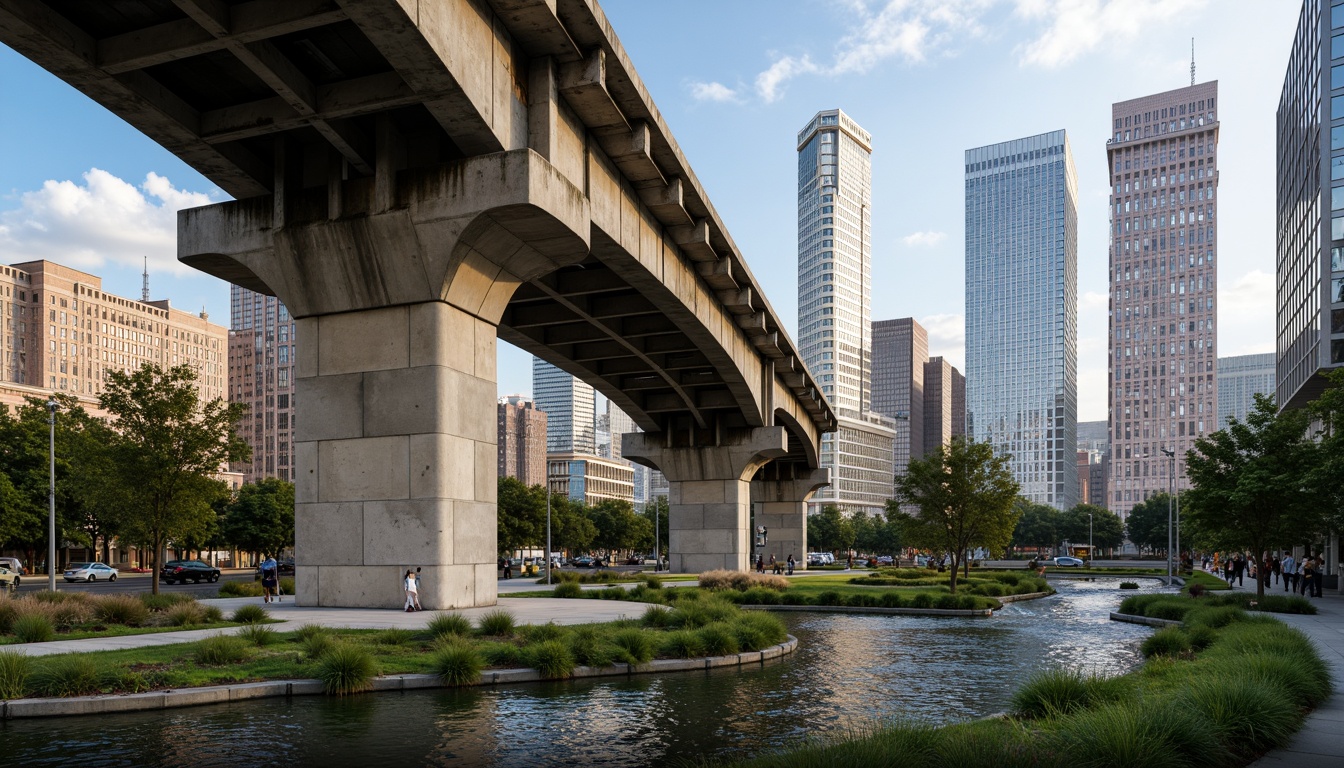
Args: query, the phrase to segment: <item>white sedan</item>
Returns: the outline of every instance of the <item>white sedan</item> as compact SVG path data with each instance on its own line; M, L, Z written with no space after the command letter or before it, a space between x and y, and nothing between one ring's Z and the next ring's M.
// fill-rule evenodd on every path
M1063 567L1081 567L1086 564L1084 560L1075 557L1065 556L1054 557L1053 561L1056 566Z
M119 572L114 568L98 562L84 562L82 563L71 563L64 572L64 579L68 582L84 581L91 582L100 580L115 581Z

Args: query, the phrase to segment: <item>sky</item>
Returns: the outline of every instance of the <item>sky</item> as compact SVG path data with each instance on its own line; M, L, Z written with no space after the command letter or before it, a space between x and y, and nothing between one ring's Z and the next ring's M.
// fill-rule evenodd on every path
M929 332L930 351L964 369L964 150L1058 129L1067 130L1079 178L1079 421L1106 420L1107 224L1106 143L1112 103L1189 85L1192 36L1199 82L1220 81L1218 356L1274 352L1275 112L1301 3L1292 0L604 0L602 6L666 122L785 327L796 337L796 134L818 110L841 108L873 135L872 319L915 317ZM152 295L228 324L228 286L175 261L175 211L229 198L207 179L65 84L0 44L0 263L46 258L100 275L106 291L138 298L144 259L148 258ZM500 341L499 393L531 392L531 357Z

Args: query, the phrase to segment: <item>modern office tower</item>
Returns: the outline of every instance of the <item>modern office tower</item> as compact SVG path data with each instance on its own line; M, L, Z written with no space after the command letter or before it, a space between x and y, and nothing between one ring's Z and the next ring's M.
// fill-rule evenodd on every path
M499 399L497 407L497 433L498 477L514 477L527 486L546 484L546 456L547 414L537 408L535 403L521 395L510 395Z
M230 289L231 318L228 346L229 400L247 405L247 411L239 426L239 434L252 448L251 462L234 464L233 469L243 472L248 483L271 477L294 481L297 473L296 461L292 450L295 416L296 325L284 305L276 298L233 285Z
M939 445L948 446L954 436L964 436L965 378L959 370L942 357L929 358L923 365L924 372L923 449L926 454Z
M1111 137L1107 143L1110 190L1110 297L1108 390L1111 458L1110 509L1125 518L1132 506L1157 493L1189 488L1182 459L1197 439L1216 430L1218 394L1216 378L1217 142L1217 81L1212 81L1113 104ZM1175 480L1171 479L1172 463L1165 451L1176 453Z
M533 397L537 407L547 413L547 433L546 450L548 454L566 453L592 455L596 454L595 425L595 393L593 387L560 369L534 357L533 362Z
M633 471L630 463L596 456L564 452L548 454L548 486L551 493L591 506L607 500L618 500L633 503Z
M1109 449L1110 434L1108 421L1078 422L1077 431L1077 450L1080 458L1079 465L1080 502L1108 508L1110 504L1107 483L1109 479L1110 454ZM1086 455L1086 462L1081 458Z
M1077 403L1077 180L1066 131L1061 130L968 150L965 155L967 433L977 441L990 443L996 452L1011 456L1011 468L1025 498L1064 510L1076 504L1078 489L1075 452Z
M41 260L0 267L0 350L4 351L0 374L0 402L21 406L26 396L41 397L57 392L75 396L88 411L98 414L97 400L111 371L132 372L147 362L166 368L186 364L198 373L197 386L203 401L226 396L227 329L208 321L208 316L174 309L167 300L149 301L123 298L102 291L102 278L49 261Z
M1324 372L1344 364L1344 7L1315 0L1304 0L1277 112L1277 243L1276 254L1277 314L1276 400L1280 408L1300 408L1318 396L1325 387Z
M629 464L633 471L633 501L637 508L642 508L651 498L650 491L651 475L658 471L638 464L634 464L623 459L621 449L621 435L628 433L633 433L642 431L624 411L607 399L606 404L606 412L598 417L596 431L599 456L609 458Z
M1218 396L1218 430L1228 426L1230 417L1234 417L1243 422L1254 407L1254 394L1275 395L1276 362L1274 353L1266 353L1218 358L1216 368L1216 381Z
M872 322L872 410L895 420L895 435L893 455L894 476L903 476L911 458L922 458L924 454L925 410L925 364L928 359L927 331L911 317ZM950 430L950 398L948 399L949 432Z
M1077 426L1077 451L1097 451L1103 453L1109 452L1109 421L1090 421L1088 422L1079 422Z
M893 449L896 421L873 412L870 400L870 325L871 255L870 242L871 136L840 110L818 112L797 136L798 166L798 302L800 355L837 415L838 431L822 435L821 465L832 470L832 484L816 493L810 507L832 504L854 510L880 511L893 492Z

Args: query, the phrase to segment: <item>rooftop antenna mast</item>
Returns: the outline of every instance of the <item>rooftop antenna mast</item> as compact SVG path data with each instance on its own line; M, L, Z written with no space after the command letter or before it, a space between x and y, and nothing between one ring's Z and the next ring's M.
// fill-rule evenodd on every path
M142 276L142 302L148 303L150 299L149 279L147 261L147 254L144 257L144 270Z
M1192 36L1191 47L1190 83L1193 87L1195 84L1196 69L1195 60L1195 54L1194 39Z

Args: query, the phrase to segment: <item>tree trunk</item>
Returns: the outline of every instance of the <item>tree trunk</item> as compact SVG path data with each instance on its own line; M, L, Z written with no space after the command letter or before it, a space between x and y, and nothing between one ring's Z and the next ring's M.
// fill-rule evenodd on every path
M151 554L151 566L150 570L151 580L151 593L157 596L160 592L159 573L161 569L163 560L162 558L163 544L161 537L155 536L153 543L153 550Z
M963 559L964 564L965 562L964 569L965 569L964 574L969 579L969 558L968 556Z
M956 594L960 563L958 553L954 552L950 554L951 560L951 568L949 585L951 594Z

